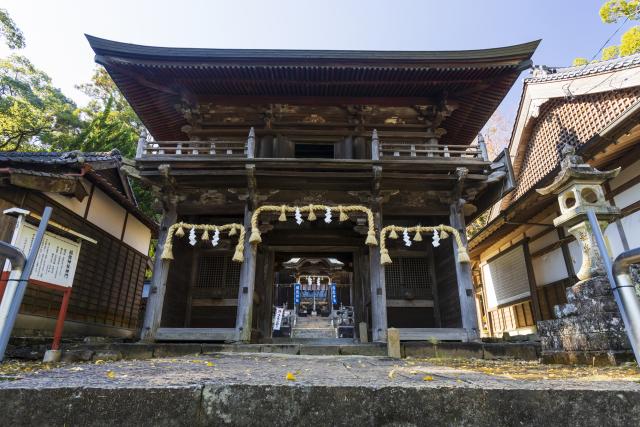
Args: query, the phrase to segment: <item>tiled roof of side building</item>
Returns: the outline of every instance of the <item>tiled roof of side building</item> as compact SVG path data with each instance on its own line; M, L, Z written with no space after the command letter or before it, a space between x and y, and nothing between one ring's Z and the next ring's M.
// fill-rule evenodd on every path
M565 67L559 67L557 68L544 66L535 68L532 72L532 76L524 80L529 83L534 83L569 79L587 76L614 71L624 68L640 65L640 53L632 55L616 58L610 60L594 62L579 66Z
M10 151L0 152L0 162L37 164L56 164L65 165L82 163L87 162L119 161L123 158L118 150L113 150L109 152L81 152L77 151L61 152L18 152Z

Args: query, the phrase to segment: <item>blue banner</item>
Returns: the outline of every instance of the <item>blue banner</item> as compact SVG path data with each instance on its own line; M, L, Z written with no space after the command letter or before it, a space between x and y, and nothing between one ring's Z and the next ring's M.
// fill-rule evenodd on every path
M337 292L336 285L337 284L333 283L331 285L331 300L333 305L338 304L337 297Z
M301 285L300 283L296 283L295 285L294 283L294 305L299 305L301 300Z

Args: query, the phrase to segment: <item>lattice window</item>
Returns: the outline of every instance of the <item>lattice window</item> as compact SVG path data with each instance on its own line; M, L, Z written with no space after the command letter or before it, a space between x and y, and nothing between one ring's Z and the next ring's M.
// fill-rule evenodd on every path
M240 264L232 261L231 255L211 255L207 254L199 257L198 261L197 272L193 288L193 297L203 297L208 296L226 298L233 298L237 296L240 277Z
M387 297L389 299L431 299L432 295L433 273L428 258L422 257L394 257L394 262L385 267L385 278Z

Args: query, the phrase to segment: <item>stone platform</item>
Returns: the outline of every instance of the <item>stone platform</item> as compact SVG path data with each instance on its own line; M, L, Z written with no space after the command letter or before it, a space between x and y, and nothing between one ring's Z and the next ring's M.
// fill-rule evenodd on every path
M550 363L606 365L612 365L635 360L626 333L623 321L613 296L608 278L600 276L581 281L566 289L567 303L554 307L555 319L538 322L538 333L541 339L542 355L543 361Z
M387 356L386 343L356 343L347 339L300 339L295 342L277 342L262 344L170 343L155 343L151 344L139 343L67 343L63 345L62 362L93 361L97 360L144 359L218 353L268 353L298 355L321 355L330 356L347 355L370 356ZM532 342L509 343L455 342L418 342L401 343L401 353L403 357L426 358L459 358L539 360L539 344ZM9 348L8 357L35 360L42 360L46 345Z
M441 365L425 360L395 360L379 357L341 356L298 356L243 353L127 361L67 364L53 368L0 376L0 403L4 425L75 425L92 426L115 425L157 426L246 425L278 426L303 425L323 426L398 425L406 426L429 425L500 426L504 425L567 426L602 425L624 426L640 424L640 383L625 379L625 371L612 378L566 378L551 380L550 369L532 379L521 379L466 368L465 364L454 366ZM629 368L637 378L640 371Z

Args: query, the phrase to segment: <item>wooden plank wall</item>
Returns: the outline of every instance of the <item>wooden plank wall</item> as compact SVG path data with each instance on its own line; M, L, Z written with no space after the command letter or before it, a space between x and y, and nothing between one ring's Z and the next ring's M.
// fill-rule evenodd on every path
M161 320L161 327L173 328L190 326L190 319L186 319L188 291L191 285L192 270L195 257L193 256L194 250L186 243L186 238L180 239L175 238L173 243L174 245L173 249L174 259L170 264L167 281L165 299Z
M534 321L532 306L530 300L528 300L523 302L489 312L489 318L494 335L500 335L507 331L514 330L519 328L533 326L535 322Z
M43 211L45 203L53 207L52 220L97 240L99 244L83 243L77 268L67 316L69 320L133 329L138 327L140 303L147 257L63 207L48 199L38 192L17 189L3 188L2 195L4 202L38 213ZM56 317L62 300L62 293L33 286L29 286L25 295L20 313L50 317Z
M439 309L440 313L441 327L448 328L455 328L462 327L461 315L456 272L454 263L457 262L454 255L452 245L452 237L441 241L440 246L433 251L434 257L437 281L437 290Z

